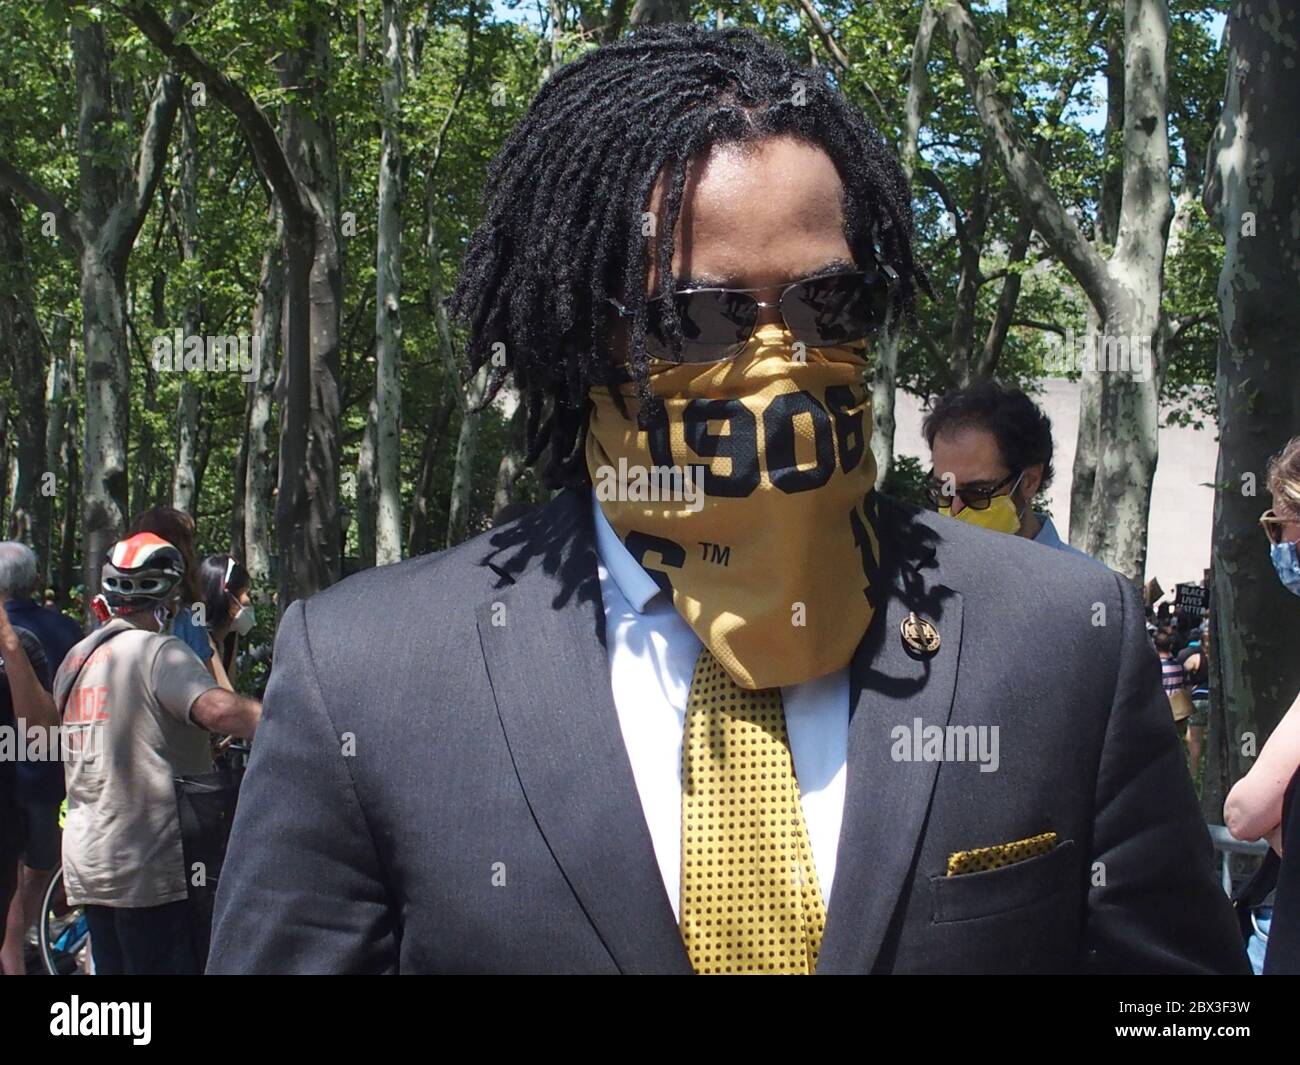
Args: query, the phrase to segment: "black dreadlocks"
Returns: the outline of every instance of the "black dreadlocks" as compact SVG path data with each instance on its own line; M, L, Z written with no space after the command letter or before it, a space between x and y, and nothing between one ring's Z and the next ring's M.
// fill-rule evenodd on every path
M660 291L666 298L664 325L681 340L673 304L673 233L682 199L688 159L715 144L751 142L787 133L823 147L836 165L843 183L846 236L856 262L871 264L873 246L899 276L891 294L894 313L912 314L916 275L911 246L912 215L908 182L878 133L818 72L799 68L784 52L748 29L709 30L693 25L674 24L646 29L590 52L556 72L544 85L488 170L484 218L469 242L449 308L470 330L467 354L472 372L491 364L487 404L511 373L523 401L528 465L549 451L541 479L551 488L588 483L584 454L590 387L611 384L614 367L605 332L607 296L619 293L632 315L628 359L643 414L653 408L647 375L645 283L648 269L640 220L659 172L667 167L663 216L656 225Z

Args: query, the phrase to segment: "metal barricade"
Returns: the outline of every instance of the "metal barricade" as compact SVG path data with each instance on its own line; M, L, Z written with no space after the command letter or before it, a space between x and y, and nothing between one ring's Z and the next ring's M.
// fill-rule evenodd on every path
M1268 843L1263 839L1246 842L1238 840L1232 836L1224 825L1206 824L1215 850L1221 854L1221 880L1224 891L1231 897L1233 890L1230 865L1230 855L1235 853L1254 855L1262 859L1269 849Z

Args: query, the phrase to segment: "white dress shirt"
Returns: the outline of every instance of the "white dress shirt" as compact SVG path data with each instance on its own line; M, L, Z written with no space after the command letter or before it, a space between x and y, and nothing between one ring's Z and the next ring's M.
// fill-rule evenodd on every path
M604 516L593 492L598 571L606 622L606 642L615 708L664 885L675 916L680 918L681 802L681 748L691 679L702 644L668 598L625 548ZM845 795L850 679L846 668L820 678L781 689L791 750L811 847L824 900L829 907Z

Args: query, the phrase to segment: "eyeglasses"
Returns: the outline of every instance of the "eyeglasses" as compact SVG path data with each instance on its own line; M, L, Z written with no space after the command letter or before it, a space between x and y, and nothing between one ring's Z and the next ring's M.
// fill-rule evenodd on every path
M964 506L979 511L989 507L993 498L1000 494L1000 489L1014 481L1007 494L1014 492L1024 471L1013 471L994 485L985 487L958 487L950 488L945 481L935 477L932 471L925 485L925 493L935 506L951 505L953 497L960 498Z
M672 296L685 342L679 355L673 352L672 339L664 321L665 297L654 297L646 302L647 323L646 348L651 357L678 363L707 363L724 361L739 355L754 332L761 309L775 307L796 341L810 347L831 346L863 340L885 322L890 286L898 279L895 270L879 259L874 269L829 274L803 279L786 285L776 301L760 301L754 294L764 289L695 288L678 291ZM629 319L635 314L615 298L606 297L621 318Z
M1278 516L1271 507L1260 516L1259 521L1270 543L1276 544L1282 542L1283 528L1289 524L1300 524L1300 520Z

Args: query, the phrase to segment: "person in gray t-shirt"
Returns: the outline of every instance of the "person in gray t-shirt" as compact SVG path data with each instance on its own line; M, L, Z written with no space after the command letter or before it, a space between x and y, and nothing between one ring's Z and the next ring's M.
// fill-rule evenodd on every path
M173 778L212 771L208 731L251 737L260 714L260 703L222 688L179 638L160 633L175 606L183 569L180 553L163 539L142 532L114 545L104 566L95 611L107 622L72 649L55 679L55 700L63 715L68 806L63 845L64 878L69 903L85 905L96 969L99 974L195 972L199 954L190 936L186 903L188 892Z

